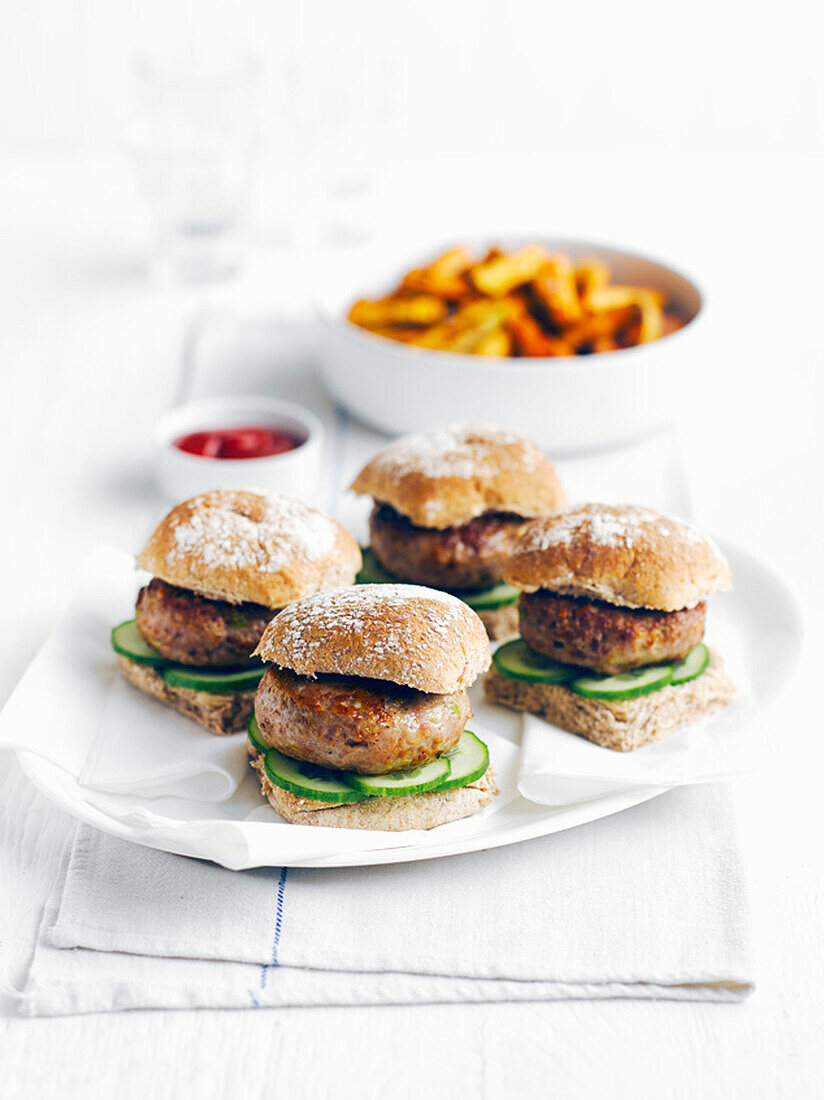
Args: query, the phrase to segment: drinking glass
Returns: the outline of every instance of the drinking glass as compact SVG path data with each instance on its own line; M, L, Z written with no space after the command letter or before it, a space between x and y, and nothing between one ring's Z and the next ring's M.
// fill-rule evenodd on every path
M142 188L150 206L154 238L151 266L160 281L203 282L232 275L241 263L248 214L252 167L258 143L260 66L254 56L240 53L189 50L166 53L145 53L136 59L137 120L134 136L134 154Z

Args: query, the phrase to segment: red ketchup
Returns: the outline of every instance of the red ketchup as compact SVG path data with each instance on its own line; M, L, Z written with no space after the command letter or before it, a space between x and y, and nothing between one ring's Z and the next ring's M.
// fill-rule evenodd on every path
M189 454L203 457L223 459L249 459L262 458L287 452L300 446L303 440L279 428L263 426L245 426L233 428L197 431L185 434L174 440L174 446Z

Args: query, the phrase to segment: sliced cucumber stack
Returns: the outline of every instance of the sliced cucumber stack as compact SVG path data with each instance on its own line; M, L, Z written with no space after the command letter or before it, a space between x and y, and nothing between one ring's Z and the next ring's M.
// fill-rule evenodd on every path
M494 652L493 659L495 667L501 674L513 679L531 683L560 684L566 683L581 672L579 668L561 663L543 655L532 649L521 639L516 639L501 646Z
M181 665L172 665L163 669L162 675L167 684L191 690L214 693L227 693L253 691L257 688L265 670L261 665L251 668L234 668L223 671L219 668L191 668Z
M134 662L160 668L168 663L158 651L148 643L140 632L134 619L118 624L111 632L111 645L116 652Z
M658 690L672 682L673 668L670 664L645 667L610 676L594 674L579 676L569 682L566 686L576 694L588 698L606 701L619 701L635 698Z
M699 643L680 661L674 664L671 684L682 684L695 679L705 671L709 663L710 658L709 651L704 643Z
M489 767L489 754L487 746L472 731L465 730L456 746L445 754L451 766L451 771L448 777L437 786L436 790L445 791L464 786L482 777Z
M273 748L267 748L264 757L264 764L267 775L273 784L298 796L313 800L334 803L344 803L357 802L365 799L367 795L355 789L344 780L344 773L330 771L312 764L301 762L286 756Z
M520 638L499 647L493 655L494 665L500 673L512 679L532 683L561 684L580 696L607 701L620 701L651 693L671 684L683 684L700 676L709 664L709 651L703 643L696 646L679 663L644 667L615 675L601 675L555 661L533 650Z
M350 772L345 773L346 782L355 790L370 796L395 796L416 794L442 788L442 784L449 779L451 771L450 761L444 756L429 763L416 768L380 775L363 775Z
M265 670L257 658L249 664L226 668L217 667L211 668L189 666L167 660L145 640L133 619L117 625L111 632L111 645L116 652L134 662L152 667L160 673L167 684L192 690L216 693L242 692L255 690Z
M474 611L491 610L515 603L520 595L520 590L502 582L488 587L459 590L447 590L451 594L467 603ZM362 548L362 567L356 578L357 583L403 583L400 578L388 571L380 562L372 550L368 548Z
M293 759L263 743L256 719L252 715L247 728L248 738L255 749L263 755L266 773L273 784L294 794L311 800L338 803L355 802L371 797L390 797L446 791L465 786L483 776L489 767L488 747L471 731L464 731L457 745L444 756L417 768L380 775L362 775L347 771L336 771Z
M247 735L250 742L255 749L260 753L264 754L268 751L269 746L263 742L262 737L255 715L253 713L247 726Z

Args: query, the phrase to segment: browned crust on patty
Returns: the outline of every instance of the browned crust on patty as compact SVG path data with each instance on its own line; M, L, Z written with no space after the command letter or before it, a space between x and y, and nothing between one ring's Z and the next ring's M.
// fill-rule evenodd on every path
M520 602L520 632L523 639L532 649L561 662L585 667L601 673L612 674L652 664L679 660L701 642L704 633L705 603L692 608L669 612L620 607L600 601L560 596L542 589L522 596Z
M302 798L273 785L266 772L262 758L257 753L250 761L260 779L262 792L274 810L288 822L301 825L397 831L416 829L426 830L473 815L490 803L499 792L494 771L491 765L480 779L464 787L444 792L427 792L413 795L369 798L356 803L334 804Z
M377 505L370 516L370 547L384 567L401 580L451 590L490 586L500 581L505 567L527 523L523 518L509 514L487 513L462 525L441 529L419 527L387 505Z
M529 524L504 573L505 581L530 592L542 587L558 594L592 598L627 607L670 611L694 607L715 590L729 589L731 583L729 566L714 543L683 522L646 508L629 505L588 504Z
M183 588L172 586L156 577L139 591L136 607L136 625L147 642L170 661L199 666L226 666L246 662L259 642L266 627L275 613L272 609L249 603L238 604L210 599Z
M213 733L220 735L229 735L245 730L254 709L255 691L227 693L204 692L168 685L160 674L149 666L138 664L118 654L117 661L121 672L127 680L140 690L152 696L162 703L197 722Z
M354 771L363 774L379 774L412 768L429 762L456 745L472 712L465 690L445 695L428 694L380 681L358 681L341 677L307 678L271 665L266 671L256 694L255 712L261 740L290 757L333 769Z
M513 680L501 674L494 666L485 677L484 692L489 701L520 711L535 714L553 725L584 737L602 747L618 751L628 751L661 739L678 729L728 705L736 695L736 688L725 671L722 660L715 651L710 650L711 658L708 668L699 678L684 684L668 686L650 694L633 699L611 702L584 698L557 684L537 684Z
M390 505L420 527L444 528L463 524L487 512L504 512L529 517L546 516L566 506L567 499L551 460L535 443L513 432L484 428L451 426L398 439L379 452L360 472L350 486L353 491Z

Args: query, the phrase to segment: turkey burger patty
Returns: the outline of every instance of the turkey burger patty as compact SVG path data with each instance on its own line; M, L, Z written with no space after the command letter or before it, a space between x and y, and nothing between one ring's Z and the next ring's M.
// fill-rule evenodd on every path
M504 566L528 521L519 516L496 512L485 513L461 525L439 529L418 526L386 504L376 504L370 518L370 545L376 556L386 569L401 579L421 584L456 590L494 585L502 579Z
M168 660L194 666L224 666L247 662L275 611L254 603L232 603L208 598L185 588L173 586L156 577L138 594L135 617L137 626L144 638Z
M512 636L517 626L514 592L504 590L488 595L482 590L497 588L503 578L504 568L529 520L553 514L566 505L567 499L551 460L536 444L511 431L454 425L396 439L372 458L359 473L350 487L355 493L371 497L375 505L370 521L370 548L376 560L393 578L458 593L468 600L484 599L477 605L490 638L498 640Z
M526 644L538 652L562 662L585 667L601 673L613 674L652 664L681 660L703 638L705 623L705 603L701 602L694 607L670 612L617 606L602 601L558 595L545 589L522 595L519 608L521 634Z
M472 711L465 689L445 694L431 694L396 684L347 676L322 676L316 680L270 665L259 686L255 704L256 719L264 742L291 757L333 769L354 771L363 774L379 774L416 767L444 753L456 744Z

